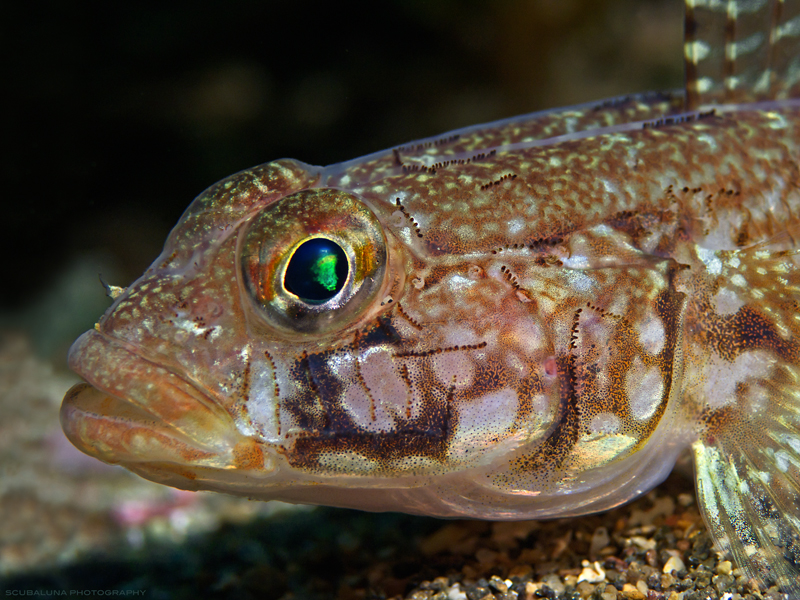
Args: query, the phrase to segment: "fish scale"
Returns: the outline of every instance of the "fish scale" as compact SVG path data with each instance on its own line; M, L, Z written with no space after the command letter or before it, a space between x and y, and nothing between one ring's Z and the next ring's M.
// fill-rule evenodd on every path
M195 199L168 238L163 253L138 281L115 293L113 306L70 350L70 365L87 380L66 394L61 413L65 434L82 451L158 482L185 489L209 489L256 498L451 517L522 519L577 515L611 508L643 493L666 478L680 452L693 449L699 502L718 546L760 583L776 582L793 597L800 597L800 314L800 274L796 258L800 213L799 1L686 2L686 93L644 94L474 126L324 168L284 159L246 170L216 184Z

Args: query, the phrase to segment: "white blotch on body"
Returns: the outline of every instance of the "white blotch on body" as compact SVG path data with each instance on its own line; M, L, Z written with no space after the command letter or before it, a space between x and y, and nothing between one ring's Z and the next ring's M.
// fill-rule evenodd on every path
M453 325L445 329L444 334L444 345L450 347L468 345L472 345L480 343L482 340L472 328L458 325Z
M452 293L462 293L471 287L476 284L475 280L465 277L461 275L454 275L449 278L448 285Z
M472 383L474 374L474 367L471 360L464 352L458 351L441 353L433 357L433 369L436 376L443 385L448 386L454 385L457 389L467 387Z
M594 283L593 279L587 275L579 271L567 271L566 273L569 284L571 287L580 292L587 292L593 287ZM588 266L588 261L582 257L576 257L575 260L576 263L581 261L586 262L586 266Z
M651 311L643 321L639 329L639 340L643 348L650 354L657 354L663 349L665 341L665 332L662 321Z
M631 413L634 418L641 420L649 419L655 412L660 403L664 390L664 384L659 369L655 366L648 366L637 356L627 374L626 379L626 392Z
M608 194L618 195L618 189L615 183L606 179L601 179L602 183L605 190Z
M542 349L545 340L545 336L541 326L537 322L532 319L520 319L513 324L513 328L510 332L510 336L517 348L524 354L529 356Z
M722 270L722 262L714 250L711 250L697 246L696 250L697 256L706 266L708 272L713 275L719 275Z
M507 230L509 235L514 235L522 231L525 225L525 220L521 218L513 218L508 223Z
M280 401L275 396L275 381L272 376L277 377L277 373L273 373L272 368L253 368L251 372L250 398L247 404L247 414L250 419L250 423L264 440L274 443L281 441L278 435L279 426L276 417L276 406ZM240 432L245 435L243 423L236 421Z
M493 446L497 443L496 437L504 435L513 424L517 416L519 408L519 402L516 390L509 388L505 388L486 394L474 400L458 403L458 424L452 449L455 454L466 455Z
M592 434L615 434L619 432L621 424L621 421L619 417L612 413L606 412L595 415L591 420L589 424L589 429Z
M745 303L736 291L726 287L721 289L712 299L712 303L716 312L721 315L726 315L735 314Z
M714 137L710 135L706 134L700 134L695 138L699 141L703 142L707 144L709 148L708 149L709 152L717 152L717 143Z
M360 366L362 377L376 404L376 417L393 421L399 417L405 418L410 403L412 419L417 416L420 404L411 397L411 391L396 369L390 353L382 349L361 357Z
M378 432L382 431L384 432L393 430L395 424L393 419L389 418L385 411L379 411L377 405L375 408L375 420L372 419L371 402L366 390L360 383L353 383L348 385L344 393L342 401L343 406L351 416L357 425L369 431Z
M326 359L327 366L336 377L339 380L351 379L355 365L355 356L349 353L337 353Z
M463 224L456 227L455 231L458 237L466 239L471 239L475 238L475 230L472 224Z

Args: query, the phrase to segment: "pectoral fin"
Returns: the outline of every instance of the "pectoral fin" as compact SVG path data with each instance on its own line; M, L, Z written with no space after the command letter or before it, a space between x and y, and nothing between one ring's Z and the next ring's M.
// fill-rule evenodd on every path
M698 289L698 300L691 308L689 373L693 383L687 395L696 402L702 423L700 438L693 445L696 467L698 498L705 519L719 547L730 553L747 574L765 585L776 583L793 598L800 598L800 342L800 323L797 300L800 296L800 273L794 263L796 252L794 238L787 233L762 244L738 251L714 253L721 263L719 280L711 286L717 293L702 301L703 292Z
M775 422L773 431L760 431L756 426L726 440L696 442L693 447L696 464L698 499L705 519L719 548L731 554L747 575L765 586L775 583L792 597L800 597L800 520L797 515L800 504L800 441L796 427L781 426ZM795 422L798 417L796 412L791 416Z

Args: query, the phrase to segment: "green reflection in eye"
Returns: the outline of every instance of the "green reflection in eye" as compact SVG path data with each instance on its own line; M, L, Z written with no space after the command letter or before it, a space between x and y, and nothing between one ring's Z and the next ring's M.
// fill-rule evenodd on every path
M284 287L290 292L306 302L314 304L324 303L336 295L342 288L347 278L349 269L346 255L340 246L334 242L325 238L314 238L303 243L296 249L289 262L284 277Z
M336 290L337 286L336 266L338 261L337 255L327 255L319 258L311 267L312 272L317 282L328 290Z

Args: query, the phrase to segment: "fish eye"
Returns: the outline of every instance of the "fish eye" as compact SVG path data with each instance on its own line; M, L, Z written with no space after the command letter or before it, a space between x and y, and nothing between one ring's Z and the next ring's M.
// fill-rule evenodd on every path
M313 238L302 243L294 252L289 260L284 277L284 285L285 289L303 301L312 304L323 303L333 298L343 287L349 272L348 260L342 248L334 242L325 238Z
M388 255L386 239L381 224L370 208L356 196L339 190L322 188L302 191L282 198L266 206L253 216L242 228L237 246L244 309L249 322L267 326L270 331L265 333L287 338L307 335L332 334L357 325L385 284Z

